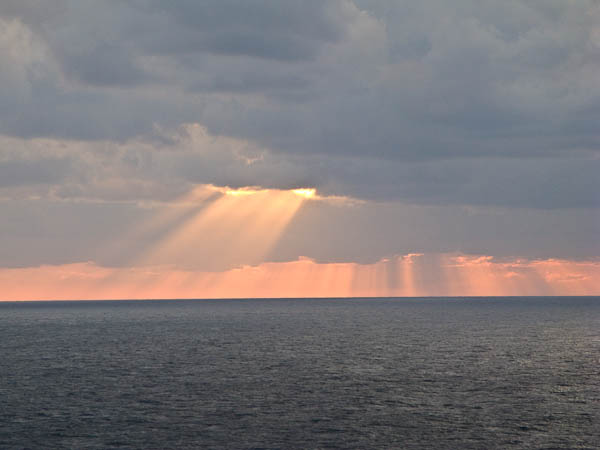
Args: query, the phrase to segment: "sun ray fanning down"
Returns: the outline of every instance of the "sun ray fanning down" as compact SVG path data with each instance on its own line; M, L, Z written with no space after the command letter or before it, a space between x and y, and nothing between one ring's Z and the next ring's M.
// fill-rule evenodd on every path
M153 206L158 211L150 217L124 232L119 236L115 236L111 242L98 250L99 260L110 259L120 256L143 251L137 248L146 242L158 238L171 229L179 225L205 206L209 200L219 194L209 186L201 185L195 187L185 194L167 203ZM129 262L132 258L123 257Z

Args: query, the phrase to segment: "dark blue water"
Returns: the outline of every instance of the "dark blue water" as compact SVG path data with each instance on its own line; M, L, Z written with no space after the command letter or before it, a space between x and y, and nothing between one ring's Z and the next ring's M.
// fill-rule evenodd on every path
M406 448L488 449L493 448L600 448L600 298L483 298L477 299L286 300L0 303L0 448Z

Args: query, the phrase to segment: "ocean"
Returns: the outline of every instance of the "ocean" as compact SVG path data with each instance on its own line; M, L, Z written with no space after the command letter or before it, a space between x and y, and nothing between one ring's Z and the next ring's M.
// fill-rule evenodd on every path
M0 449L92 449L119 448L156 449L320 449L518 449L600 448L600 297L512 298L216 300L49 302L0 303Z

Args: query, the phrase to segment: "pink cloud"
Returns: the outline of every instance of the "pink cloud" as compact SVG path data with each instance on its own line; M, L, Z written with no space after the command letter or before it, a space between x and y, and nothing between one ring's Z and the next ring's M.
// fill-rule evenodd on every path
M1 300L103 299L285 297L402 296L582 295L600 295L600 261L536 260L495 261L493 257L449 254L430 255L412 254L384 259L373 264L341 263L319 263L307 258L289 262L265 263L217 272L183 270L167 266L144 266L125 268L112 268L99 266L91 262L51 266L0 269Z

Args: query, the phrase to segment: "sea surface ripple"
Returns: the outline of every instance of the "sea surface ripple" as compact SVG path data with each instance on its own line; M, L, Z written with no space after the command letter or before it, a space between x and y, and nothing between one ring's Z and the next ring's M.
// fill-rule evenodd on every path
M79 449L100 448L183 449L191 448L272 449L350 448L449 449L537 448L541 449L600 448L600 297L573 298L373 299L240 300L0 303L0 449Z

